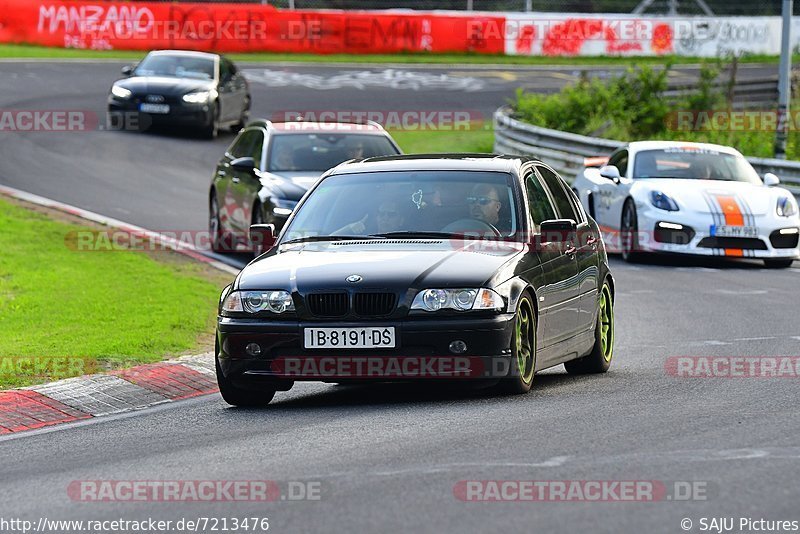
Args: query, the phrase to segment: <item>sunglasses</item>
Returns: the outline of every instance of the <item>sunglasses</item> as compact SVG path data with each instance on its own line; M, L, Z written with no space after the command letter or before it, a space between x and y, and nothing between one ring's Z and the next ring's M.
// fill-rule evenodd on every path
M467 200L469 204L477 204L481 206L485 206L493 202L499 202L499 200L492 198L483 196L481 197L468 197Z

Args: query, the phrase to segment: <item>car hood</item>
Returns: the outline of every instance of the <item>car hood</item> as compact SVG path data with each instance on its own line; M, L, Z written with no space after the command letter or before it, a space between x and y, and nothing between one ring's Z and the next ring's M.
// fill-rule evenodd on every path
M500 282L511 277L503 268L523 251L523 244L479 241L465 243L458 240L392 240L380 241L361 241L319 242L282 246L279 253L273 251L255 260L242 271L237 282L237 289L286 289L303 293L314 290L339 289L381 289L401 292L426 288L449 287L478 287ZM354 274L363 277L358 284L347 283L346 278Z
M200 80L188 78L161 77L151 76L134 76L129 78L118 80L115 85L123 87L131 91L135 94L140 94L153 93L168 96L179 96L191 92L208 90L214 87L214 80Z
M263 173L260 177L262 184L271 190L279 190L284 198L291 200L299 201L305 193L320 177L322 173L312 172L290 172L277 172Z
M644 179L635 181L640 194L635 196L649 203L649 198L645 198L652 191L660 191L675 200L682 211L702 213L718 213L720 209L719 199L726 197L733 198L744 212L748 211L754 215L763 215L774 212L778 196L789 194L785 189L770 187L742 182L711 180L677 179Z

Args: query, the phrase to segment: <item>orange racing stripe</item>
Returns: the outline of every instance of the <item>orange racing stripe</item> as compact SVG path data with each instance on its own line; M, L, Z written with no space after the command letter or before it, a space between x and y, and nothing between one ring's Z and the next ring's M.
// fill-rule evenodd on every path
M726 225L731 226L744 226L744 218L738 204L733 196L725 195L715 195L724 215ZM725 249L725 256L743 256L743 250L739 249Z

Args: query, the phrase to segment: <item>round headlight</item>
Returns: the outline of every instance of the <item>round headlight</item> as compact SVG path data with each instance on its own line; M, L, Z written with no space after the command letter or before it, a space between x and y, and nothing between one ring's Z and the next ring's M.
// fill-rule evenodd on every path
M429 289L424 292L423 297L423 301L425 308L431 311L436 311L442 308L446 303L447 299L447 295L446 291L438 289Z
M467 310L472 308L476 294L475 290L459 290L454 294L453 302L456 308L462 310Z
M244 295L243 301L244 309L248 312L252 313L256 313L262 311L266 308L267 302L262 293L254 292L249 292Z
M287 310L287 309L291 303L291 297L287 292L283 291L271 291L268 296L269 302L269 306L271 310L277 313L282 313Z

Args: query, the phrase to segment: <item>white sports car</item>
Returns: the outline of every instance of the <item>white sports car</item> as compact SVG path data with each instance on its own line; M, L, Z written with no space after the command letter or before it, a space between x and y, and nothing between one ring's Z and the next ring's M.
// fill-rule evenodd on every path
M762 180L746 159L734 148L710 144L664 141L631 142L618 149L608 158L589 158L585 165L604 165L600 167L587 167L575 180L573 188L587 211L593 216L603 230L609 251L618 250L626 261L633 261L642 254L650 252L762 258L768 267L787 268L799 257L800 218L796 199L788 190L776 186L780 179L768 172Z

